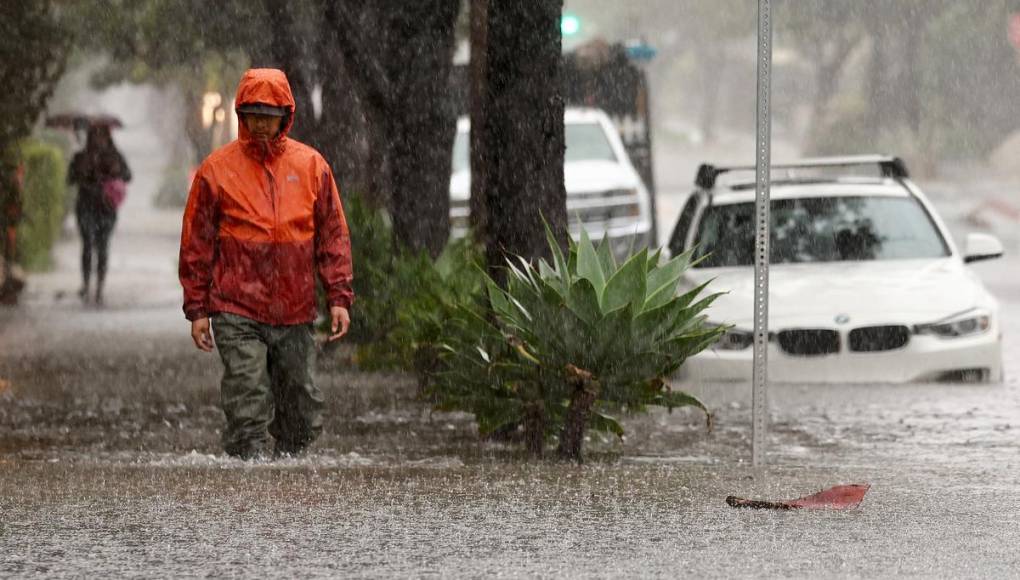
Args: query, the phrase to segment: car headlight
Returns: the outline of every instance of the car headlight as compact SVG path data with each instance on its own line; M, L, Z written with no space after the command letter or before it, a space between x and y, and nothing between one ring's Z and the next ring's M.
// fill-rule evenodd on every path
M991 326L991 318L987 313L976 311L971 311L943 321L915 326L915 333L920 334L937 336L941 338L956 338L985 333Z
M714 349L732 351L744 350L752 346L754 338L753 332L742 330L735 328L730 328L725 332L713 346Z

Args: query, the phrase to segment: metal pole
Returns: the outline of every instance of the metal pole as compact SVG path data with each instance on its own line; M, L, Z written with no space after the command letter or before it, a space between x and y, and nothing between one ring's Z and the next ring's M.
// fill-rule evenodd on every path
M756 214L754 328L752 390L752 466L761 465L764 459L768 423L767 382L768 315L769 216L770 212L770 143L771 113L769 104L770 98L770 79L772 55L772 20L770 0L758 0L758 10L756 144Z

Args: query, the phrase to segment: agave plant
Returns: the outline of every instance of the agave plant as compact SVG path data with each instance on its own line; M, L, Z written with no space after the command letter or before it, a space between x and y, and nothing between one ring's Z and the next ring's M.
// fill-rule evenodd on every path
M705 285L680 293L680 277L692 263L689 252L662 263L659 252L640 251L618 266L605 239L596 247L585 233L565 256L550 232L546 232L554 263L539 260L536 266L524 259L508 260L506 288L487 278L487 304L464 305L447 328L443 371L437 384L440 407L465 409L475 413L482 434L523 425L527 448L540 455L547 435L558 435L560 456L580 461L585 431L591 428L623 435L622 427L610 413L626 410L641 411L649 405L699 407L711 421L707 408L691 395L670 389L668 378L689 357L715 342L725 329L707 325L702 312L717 295L701 296Z

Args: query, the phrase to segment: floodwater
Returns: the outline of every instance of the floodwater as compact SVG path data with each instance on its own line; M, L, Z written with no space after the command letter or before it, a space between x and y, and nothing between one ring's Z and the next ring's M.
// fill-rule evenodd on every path
M323 353L320 376L331 413L328 431L309 457L250 464L218 455L217 360L193 351L178 309L172 259L152 263L141 256L172 256L176 233L173 213L154 212L119 229L107 309L85 308L60 291L75 288L75 242L60 246L58 270L35 278L23 308L2 312L0 375L7 382L0 396L0 576L80 576L611 577L1007 577L1020 571L1020 395L1018 357L1020 283L1004 273L1015 261L979 266L1003 300L1009 377L1004 385L774 386L771 396L773 412L767 468L749 467L748 387L696 388L717 414L711 434L694 411L659 412L629 420L626 442L592 440L590 459L584 466L524 461L512 447L477 441L468 415L428 413L414 398L414 382L401 375L356 374L346 371L344 350ZM724 503L726 495L791 499L831 485L867 481L873 486L861 507L849 512L759 512L735 510Z
M77 302L76 241L61 242L56 271L33 277L23 305L0 313L0 577L223 576L250 577L834 577L1011 577L1020 571L1020 289L1016 240L1009 259L974 266L1002 301L1007 360L1005 385L934 385L774 386L767 467L750 468L749 387L693 387L715 412L715 429L707 433L702 416L688 410L630 418L625 442L592 438L586 465L525 461L513 447L478 441L469 415L429 413L414 397L415 385L407 376L352 373L344 349L322 353L319 377L331 413L326 433L306 458L247 464L219 453L218 361L191 347L174 271L179 215L138 206L117 226L105 309L87 308ZM724 503L726 495L774 499L792 499L835 484L869 482L872 488L860 508L846 512L766 512L735 510ZM680 200L667 193L661 211L668 213Z

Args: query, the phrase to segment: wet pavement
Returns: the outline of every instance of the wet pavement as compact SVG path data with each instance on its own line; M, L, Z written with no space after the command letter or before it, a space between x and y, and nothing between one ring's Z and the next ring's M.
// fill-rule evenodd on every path
M238 576L449 577L1016 577L1020 568L1020 278L1017 257L975 266L1002 301L1007 360L1004 385L774 385L770 394L773 412L767 468L749 467L749 386L690 386L715 412L715 428L706 432L702 417L690 410L628 418L625 442L592 437L589 462L582 466L524 460L512 446L477 441L470 415L430 413L415 397L415 384L408 376L352 372L345 348L323 353L318 374L330 412L325 434L308 457L250 464L219 455L218 361L193 350L180 310L175 265L179 215L135 206L133 219L121 221L114 242L106 308L85 307L77 300L76 241L61 243L56 271L33 277L23 306L0 312L0 577ZM788 500L839 483L871 482L872 488L860 507L850 512L760 512L736 510L724 504L727 494Z

